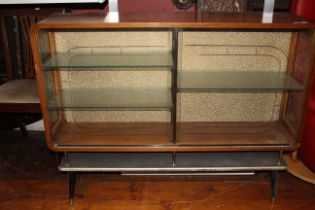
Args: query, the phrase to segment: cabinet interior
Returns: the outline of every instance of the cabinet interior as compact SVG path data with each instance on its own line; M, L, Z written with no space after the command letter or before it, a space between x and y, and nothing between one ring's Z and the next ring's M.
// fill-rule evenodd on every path
M155 30L151 31L139 30L112 31L99 29L52 29L40 31L39 35L42 67L45 84L45 94L51 132L50 141L58 147L84 146L144 146L181 147L198 145L245 146L277 145L286 146L293 145L297 140L304 100L308 68L311 33L307 31L270 30L240 31L211 30L207 31L189 30Z

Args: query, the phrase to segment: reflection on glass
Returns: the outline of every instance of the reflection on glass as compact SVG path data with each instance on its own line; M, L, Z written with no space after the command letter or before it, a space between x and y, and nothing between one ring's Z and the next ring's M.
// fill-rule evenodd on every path
M170 89L166 88L105 88L101 89L91 88L82 88L80 89L64 89L59 95L55 95L51 96L48 100L48 105L51 110L74 109L119 109L169 109L172 107L171 98L171 94Z
M58 53L47 60L43 65L46 70L57 67L61 68L64 67L74 67L78 68L95 67L172 67L173 63L171 54L169 53L135 54L124 54L92 53L79 53L67 52L65 53Z

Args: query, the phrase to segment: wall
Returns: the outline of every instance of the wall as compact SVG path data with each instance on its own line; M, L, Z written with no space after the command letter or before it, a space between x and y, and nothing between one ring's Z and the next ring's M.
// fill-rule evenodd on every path
M155 1L151 0L118 0L119 2L119 11L124 12L183 12L183 10L179 10L173 5L172 0L159 0ZM195 11L195 7L193 7L186 11L191 12Z

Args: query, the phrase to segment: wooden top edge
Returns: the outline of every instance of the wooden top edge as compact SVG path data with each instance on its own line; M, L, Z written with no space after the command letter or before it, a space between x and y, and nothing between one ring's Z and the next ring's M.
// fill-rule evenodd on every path
M262 23L262 13L203 13L185 12L163 13L126 13L90 12L88 13L62 13L54 14L43 20L34 26L35 29L56 28L228 28L243 29L247 28L264 29L311 29L315 28L315 24L307 21L305 19L286 13L274 13L273 23Z

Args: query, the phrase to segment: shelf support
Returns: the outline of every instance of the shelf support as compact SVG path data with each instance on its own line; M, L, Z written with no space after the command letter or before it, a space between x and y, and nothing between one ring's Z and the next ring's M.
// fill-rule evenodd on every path
M279 160L278 164L280 165L282 161L283 154L283 150L282 149L279 153Z
M68 153L66 152L65 151L64 156L65 162L67 166L69 166L69 162Z
M172 164L174 168L176 165L176 152L173 152L172 155Z

